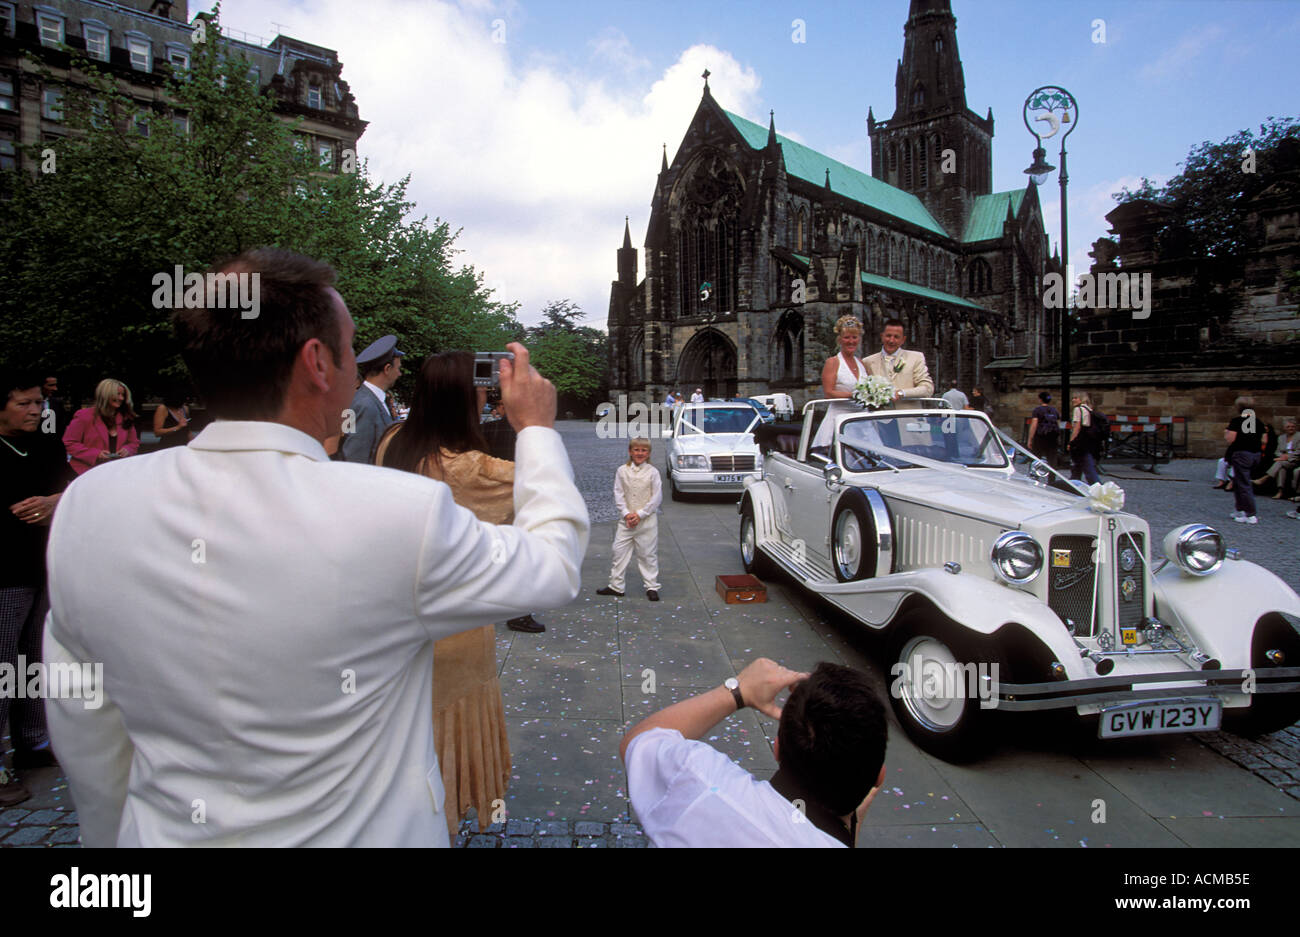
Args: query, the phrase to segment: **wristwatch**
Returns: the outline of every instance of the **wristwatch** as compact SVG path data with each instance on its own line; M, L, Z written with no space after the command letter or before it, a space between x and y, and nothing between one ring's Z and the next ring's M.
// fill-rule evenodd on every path
M730 690L736 701L738 711L745 708L746 704L743 698L737 678L733 677L724 681L724 687Z

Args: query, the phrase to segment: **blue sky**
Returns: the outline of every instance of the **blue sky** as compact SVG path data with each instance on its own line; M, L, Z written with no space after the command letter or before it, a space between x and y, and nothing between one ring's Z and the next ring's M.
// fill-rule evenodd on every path
M270 39L280 22L288 35L336 48L368 128L359 148L374 174L388 181L412 174L410 193L424 212L461 226L462 260L473 263L503 299L522 302L521 319L531 323L549 299L570 298L587 310L590 323L603 327L624 215L631 217L633 244L642 246L662 142L672 157L699 100L703 67L710 68L712 92L724 106L760 123L773 108L780 132L868 172L867 106L882 120L893 113L895 67L901 53L908 0L704 2L622 0L510 1L371 0L362 6L340 0L224 0L223 24ZM995 113L994 191L1023 187L1034 141L1020 121L1024 97L1042 83L1065 85L1080 103L1080 122L1069 140L1071 261L1082 270L1091 241L1105 234L1111 193L1146 176L1163 182L1193 146L1281 116L1300 116L1300 3L1295 0L1040 0L953 0L969 108ZM1043 192L1049 236L1058 241L1058 177L1054 174ZM804 43L794 43L795 20L803 21ZM1097 20L1104 20L1105 42L1095 42Z

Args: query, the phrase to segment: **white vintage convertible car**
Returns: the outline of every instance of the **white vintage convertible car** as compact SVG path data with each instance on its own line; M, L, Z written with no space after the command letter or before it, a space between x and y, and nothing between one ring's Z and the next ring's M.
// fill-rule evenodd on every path
M1248 734L1276 730L1300 718L1300 598L1277 576L1226 548L1223 537L1209 526L1191 523L1170 532L1157 556L1145 520L1123 511L1100 491L1091 496L998 432L983 413L932 408L827 413L828 400L805 405L803 424L780 424L758 430L765 456L761 478L748 483L741 500L740 550L745 569L762 577L781 571L887 639L891 703L906 732L924 749L952 761L972 757L990 749L993 711L1065 710L1095 721L1103 738L1230 728ZM810 444L823 418L835 420L832 445L818 450ZM1029 463L1027 474L1015 470L1016 456Z
M740 493L747 482L761 477L762 460L753 432L761 421L759 413L748 403L705 402L684 404L674 414L666 471L672 500L680 500L684 493Z

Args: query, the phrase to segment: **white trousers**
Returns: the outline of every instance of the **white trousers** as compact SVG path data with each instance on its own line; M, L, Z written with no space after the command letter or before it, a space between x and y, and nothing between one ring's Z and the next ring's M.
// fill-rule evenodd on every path
M625 592L625 573L635 547L638 569L646 590L659 590L657 550L657 514L652 514L640 521L635 528L629 529L625 521L620 518L617 524L613 546L613 560L610 577L609 588L619 592Z

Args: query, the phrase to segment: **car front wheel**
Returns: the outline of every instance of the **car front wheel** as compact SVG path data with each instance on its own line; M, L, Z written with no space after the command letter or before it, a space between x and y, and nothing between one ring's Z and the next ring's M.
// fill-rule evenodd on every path
M742 562L745 572L766 580L772 578L775 571L774 563L759 549L757 531L752 500L746 499L742 511L740 534L740 546Z
M991 712L981 707L981 692L985 698L996 691L996 672L989 667L991 655L978 653L976 644L962 636L958 627L934 614L912 613L896 623L891 643L890 701L896 716L910 738L922 749L949 762L967 761L985 754L993 747L988 730ZM994 685L981 685L987 675L992 677Z

